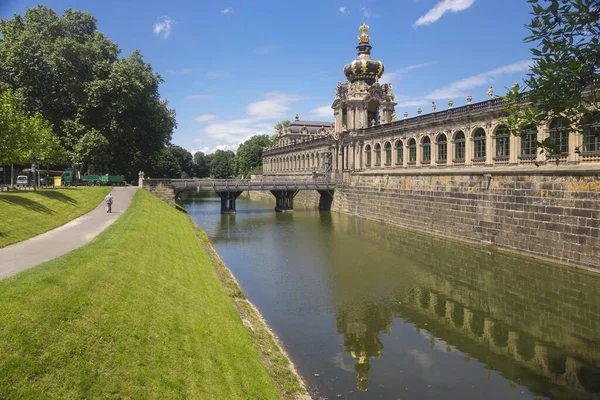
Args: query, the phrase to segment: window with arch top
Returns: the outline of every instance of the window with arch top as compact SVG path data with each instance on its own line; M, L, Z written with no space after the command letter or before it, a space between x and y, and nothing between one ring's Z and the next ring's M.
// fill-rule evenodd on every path
M549 131L550 135L550 139L554 147L555 152L559 154L568 154L569 150L569 123L567 119L563 117L558 117L560 118L556 118L551 122Z
M508 128L506 125L502 125L497 128L495 138L495 157L502 158L508 158L510 155L510 143L509 136L510 136Z
M596 112L591 115L586 116L582 122L583 134L583 152L588 153L600 153L600 112Z
M403 162L404 148L402 140L398 140L395 145L396 151L396 165L403 165Z
M417 152L417 148L415 139L411 138L408 143L409 153L409 163L413 164L416 163Z
M392 147L390 142L386 142L384 146L385 158L385 165L389 166L390 164L391 166L392 158Z
M429 137L425 136L422 140L421 145L422 143L422 163L425 164L429 164L431 160L431 141Z
M536 156L537 144L537 128L533 124L524 127L520 132L521 142L521 156L529 158Z
M473 134L474 150L473 156L477 161L485 160L486 154L486 134L484 128L477 128Z
M378 142L375 146L375 164L376 166L380 166L381 164L381 146Z
M437 140L437 162L440 163L446 163L447 159L447 139L446 135L442 133L438 135Z
M366 157L365 164L368 167L372 166L371 165L371 146L369 145L368 144L365 148L365 159Z
M455 149L454 153L454 160L458 162L464 162L466 157L466 140L464 132L460 131L455 133L454 140Z

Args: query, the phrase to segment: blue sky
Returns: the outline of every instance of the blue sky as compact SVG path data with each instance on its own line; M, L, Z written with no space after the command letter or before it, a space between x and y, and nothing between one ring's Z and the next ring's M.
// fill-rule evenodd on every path
M420 106L425 113L431 111L431 102L436 101L439 110L445 109L450 98L456 106L466 104L465 95L472 94L475 102L487 99L487 87L492 84L501 95L511 83L525 77L530 56L529 47L522 39L529 34L524 26L530 19L530 7L525 0L252 0L101 0L49 0L41 2L60 12L68 7L88 11L97 18L99 30L118 43L124 56L137 48L164 79L160 93L176 111L178 127L173 136L173 142L190 150L210 152L217 148L235 149L240 142L257 133L272 133L272 125L283 119L292 119L297 112L302 119L333 121L331 106L337 82L345 79L342 71L344 64L355 58L359 24L369 24L373 58L381 60L385 66L384 80L392 82L398 103L396 111L399 118L405 110L413 117ZM34 0L0 0L0 17L5 18L40 3Z

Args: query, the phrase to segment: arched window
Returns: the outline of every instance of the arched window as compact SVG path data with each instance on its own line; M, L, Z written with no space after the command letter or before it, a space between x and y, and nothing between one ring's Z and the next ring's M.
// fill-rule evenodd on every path
M368 167L372 166L371 165L371 146L369 145L368 144L365 148L365 155L366 160L365 165Z
M447 138L445 134L440 134L437 138L437 163L446 163L447 161Z
M533 125L528 125L522 129L520 134L521 140L521 156L528 158L535 158L537 146L536 147L537 139L537 128Z
M305 155L302 155L302 169L306 169L306 166Z
M477 128L473 134L474 149L474 153L473 155L476 161L481 161L485 160L486 154L486 134L483 128Z
M398 140L395 145L396 151L396 165L403 165L403 161L404 149L403 142L400 140Z
M495 157L504 159L509 157L510 153L510 146L508 126L502 125L496 129L495 142L496 147L495 152Z
M429 164L431 160L431 141L429 137L425 136L422 140L421 145L422 143L422 163L425 164Z
M563 154L568 154L569 150L569 123L567 119L561 117L553 120L550 125L550 141L554 144L556 153Z
M381 164L381 147L379 143L378 142L375 146L375 166L380 166Z
M313 168L314 166L314 154L311 154L310 157L310 167Z
M390 142L386 142L384 146L385 156L385 165L387 166L391 165L392 159L392 147Z
M466 141L464 132L459 131L454 134L454 143L455 149L454 160L457 162L464 162L466 155Z
M409 161L408 159L409 164L414 164L416 163L417 149L416 142L414 138L411 138L408 143L409 153Z
M600 153L600 112L595 112L595 113L586 117L583 121L583 151L588 153L593 152Z

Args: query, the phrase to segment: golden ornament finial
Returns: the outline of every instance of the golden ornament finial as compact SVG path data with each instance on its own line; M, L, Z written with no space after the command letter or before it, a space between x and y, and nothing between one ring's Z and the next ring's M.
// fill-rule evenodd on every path
M358 38L359 43L369 43L370 39L370 38L368 34L369 26L364 23L359 27L361 34Z

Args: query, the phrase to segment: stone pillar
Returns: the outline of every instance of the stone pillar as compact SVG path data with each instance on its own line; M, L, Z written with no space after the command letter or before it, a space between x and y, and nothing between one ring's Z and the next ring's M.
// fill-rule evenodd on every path
M492 165L494 162L493 158L494 157L495 139L496 138L492 135L493 130L491 126L487 127L486 128L486 156L485 165Z
M364 169L363 152L364 154L364 143L360 142L358 147L359 155L359 168L360 170Z
M473 139L471 133L465 133L465 165L472 165L472 160L474 156L474 148Z
M509 164L517 164L518 162L518 158L521 152L521 137L519 136L513 135L511 134L509 138L510 153L509 160Z
M139 171L138 176L138 187L141 188L143 187L144 173L143 171Z
M575 152L577 146L582 150L581 146L582 144L582 134L574 130L569 133L569 151L568 162L576 162L580 161L580 155Z

